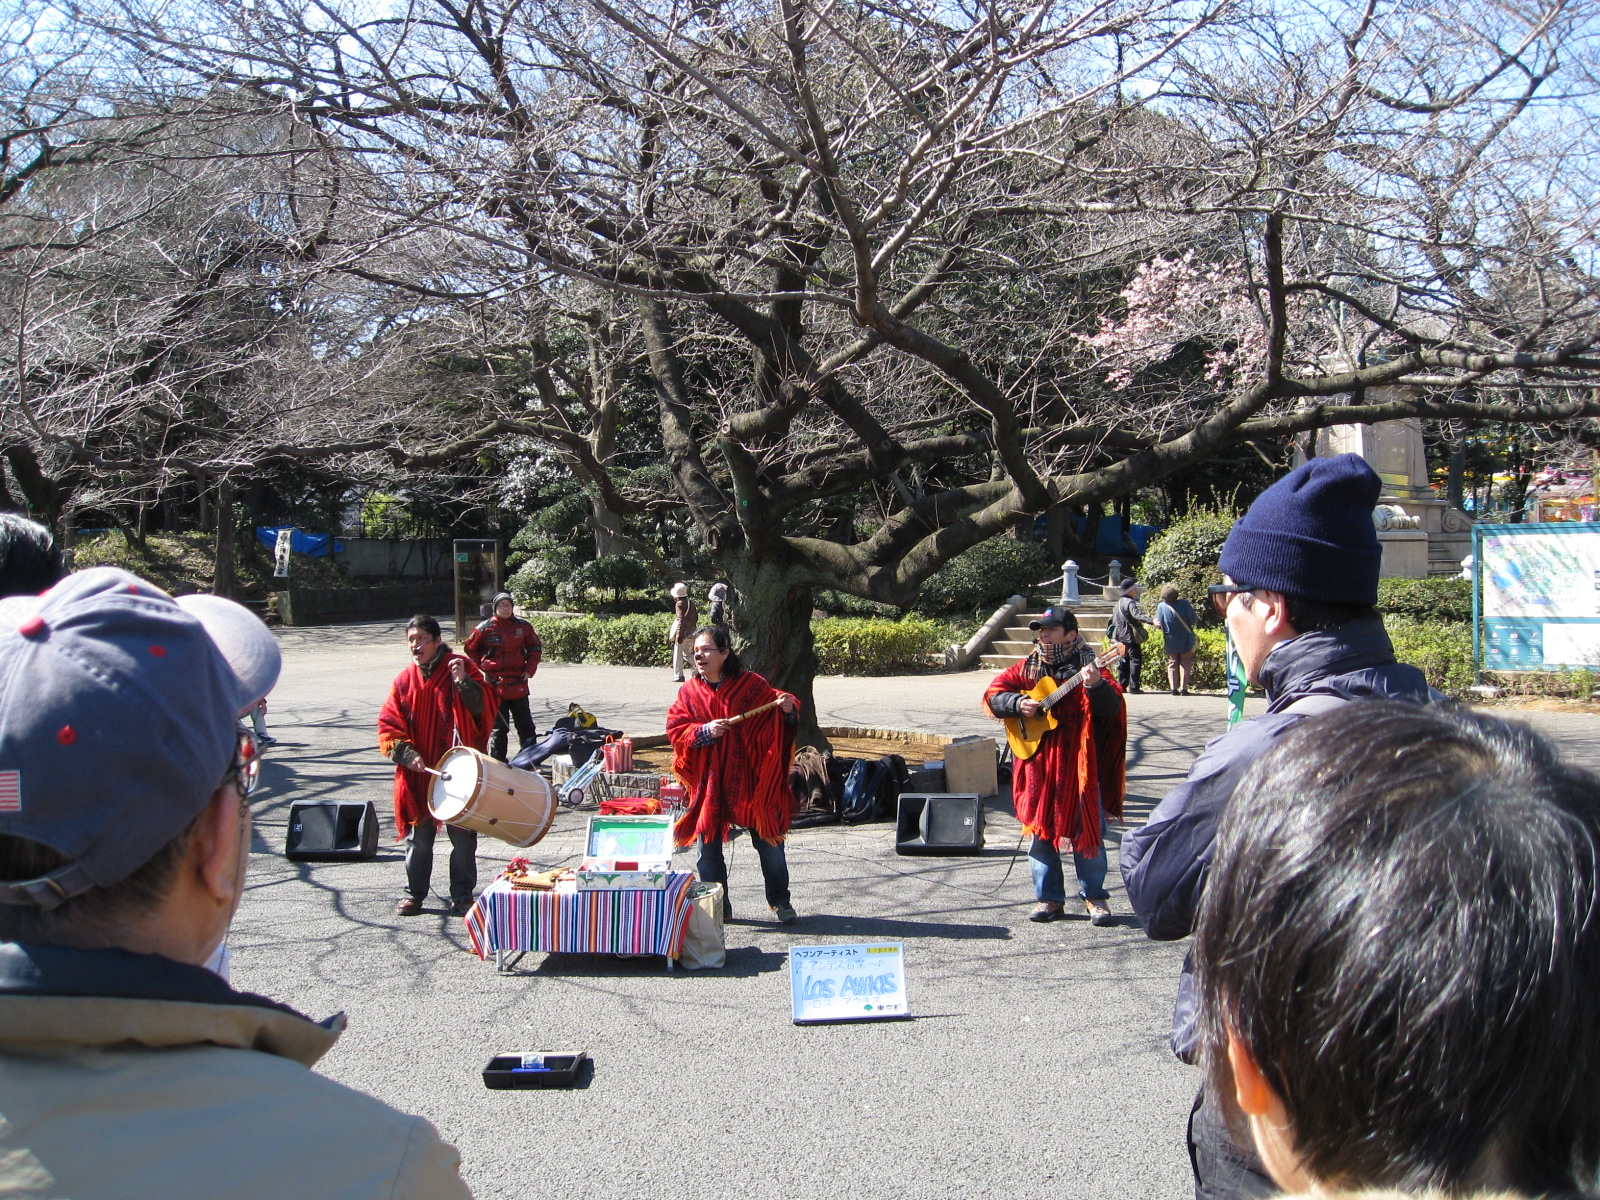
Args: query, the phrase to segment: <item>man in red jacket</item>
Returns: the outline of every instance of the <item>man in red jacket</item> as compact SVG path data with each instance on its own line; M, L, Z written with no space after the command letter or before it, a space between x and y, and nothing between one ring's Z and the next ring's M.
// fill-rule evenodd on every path
M481 668L496 690L500 703L487 752L494 758L505 762L510 724L515 722L520 749L534 740L536 732L529 705L529 679L536 671L542 655L542 641L530 623L514 615L513 597L502 591L494 597L494 616L480 623L468 637L464 647L467 655Z

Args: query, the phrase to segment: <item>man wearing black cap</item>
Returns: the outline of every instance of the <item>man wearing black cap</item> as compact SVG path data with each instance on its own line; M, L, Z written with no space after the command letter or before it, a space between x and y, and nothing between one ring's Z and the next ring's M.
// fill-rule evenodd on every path
M1037 904L1029 920L1047 922L1063 917L1066 897L1060 843L1066 841L1072 849L1081 899L1093 924L1100 926L1112 922L1104 881L1108 865L1104 842L1107 816L1121 818L1124 785L1126 722L1120 688L1095 662L1095 654L1079 636L1076 615L1066 608L1051 607L1029 624L1037 632L1036 647L1026 660L997 675L984 695L990 715L1002 720L1037 717L1042 709L1037 694L1042 679L1054 681L1050 691L1076 676L1081 683L1050 710L1059 724L1042 735L1033 754L1016 760L1012 780L1012 803L1025 832L1032 835L1029 856Z
M98 567L69 577L42 596L0 600L0 1196L191 1197L467 1197L455 1153L429 1124L309 1071L340 1035L343 1014L318 1023L266 998L236 991L205 967L224 938L244 891L251 822L247 798L258 761L237 717L270 689L279 672L279 648L254 614L218 596L171 597L126 572Z
M536 672L542 656L542 641L530 622L514 615L514 601L510 593L502 592L494 596L493 615L474 628L465 641L464 652L481 668L496 690L500 703L491 734L488 753L498 761L506 761L510 726L514 720L521 750L535 740L536 731L529 704L530 678Z
M1381 480L1358 455L1309 460L1262 493L1226 538L1219 565L1224 580L1209 590L1250 680L1265 688L1269 710L1212 741L1194 762L1185 781L1167 795L1144 825L1122 843L1121 869L1131 902L1149 937L1166 941L1190 935L1197 916L1220 816L1244 770L1300 720L1351 701L1379 699L1427 702L1434 696L1419 669L1398 663L1375 606L1381 554L1372 517ZM1236 1145L1202 1090L1190 1119L1189 1141L1198 1198L1277 1195L1253 1153ZM1185 961L1173 1022L1171 1048L1184 1061L1194 1062L1197 1045L1195 988L1190 963Z

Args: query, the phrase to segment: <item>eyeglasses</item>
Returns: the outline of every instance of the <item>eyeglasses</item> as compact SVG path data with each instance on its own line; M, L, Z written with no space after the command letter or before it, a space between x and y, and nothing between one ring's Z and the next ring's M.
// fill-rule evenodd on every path
M1225 618L1233 596L1240 594L1250 594L1258 590L1252 586L1227 582L1207 586L1207 592L1217 616Z
M237 743L234 761L222 780L223 787L237 779L244 794L248 796L255 790L260 775L260 759L258 746L251 730L241 726L237 729Z

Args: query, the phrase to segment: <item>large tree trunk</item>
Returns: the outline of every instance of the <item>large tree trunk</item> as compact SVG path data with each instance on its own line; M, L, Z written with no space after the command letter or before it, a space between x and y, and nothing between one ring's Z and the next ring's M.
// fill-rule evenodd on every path
M810 622L813 608L812 588L794 583L787 569L742 558L725 558L718 562L735 592L734 617L742 645L739 652L744 665L760 674L776 687L794 694L800 702L800 720L796 744L827 748L827 742L820 733L813 688L817 664Z

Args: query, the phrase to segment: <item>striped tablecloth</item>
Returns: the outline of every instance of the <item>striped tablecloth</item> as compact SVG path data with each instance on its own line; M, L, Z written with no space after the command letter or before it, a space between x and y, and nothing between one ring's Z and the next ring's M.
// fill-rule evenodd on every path
M696 877L692 872L674 872L663 889L600 891L565 893L516 889L500 878L482 893L464 919L473 950L484 960L494 951L526 951L663 955L675 958L680 952L691 909L690 891Z

